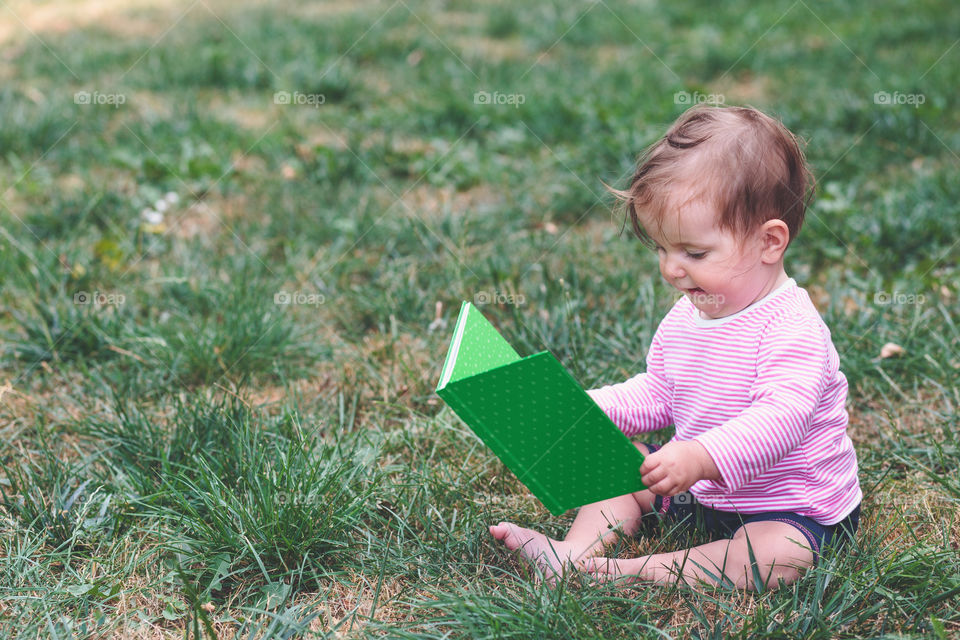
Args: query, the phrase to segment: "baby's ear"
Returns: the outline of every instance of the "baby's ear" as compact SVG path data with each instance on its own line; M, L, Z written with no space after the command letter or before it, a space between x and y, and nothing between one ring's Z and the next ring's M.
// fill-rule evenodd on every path
M777 262L782 256L790 240L790 234L789 229L784 221L779 219L772 219L764 222L760 229L762 248L763 254L762 258L766 261Z

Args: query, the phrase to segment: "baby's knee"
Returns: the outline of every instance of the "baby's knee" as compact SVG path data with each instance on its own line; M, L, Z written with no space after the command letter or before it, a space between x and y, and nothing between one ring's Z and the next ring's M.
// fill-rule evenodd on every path
M785 584L791 584L800 578L814 563L814 552L808 545L798 542L798 532L793 526L778 522L756 522L745 525L736 531L731 541L730 550L737 567L743 567L744 575L736 581L741 588L757 589L754 582L757 570L767 589L775 589L781 581Z

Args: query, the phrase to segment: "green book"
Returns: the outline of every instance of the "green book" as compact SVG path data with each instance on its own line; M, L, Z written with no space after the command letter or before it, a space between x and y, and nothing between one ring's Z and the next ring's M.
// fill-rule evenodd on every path
M546 351L522 358L474 306L465 300L461 309L436 392L542 503L554 515L560 515L569 509L643 489L639 469L645 458L553 355Z

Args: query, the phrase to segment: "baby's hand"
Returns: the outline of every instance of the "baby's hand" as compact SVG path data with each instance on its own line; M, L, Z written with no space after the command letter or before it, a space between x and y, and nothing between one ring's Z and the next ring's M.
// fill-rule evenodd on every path
M640 468L643 483L655 494L663 496L671 496L684 492L701 479L721 479L719 471L706 449L697 440L689 441L671 441L655 452L648 455Z

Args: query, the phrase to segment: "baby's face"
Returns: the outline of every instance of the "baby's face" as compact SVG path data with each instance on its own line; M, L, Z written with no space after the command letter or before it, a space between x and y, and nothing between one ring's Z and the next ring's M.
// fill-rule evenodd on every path
M757 235L750 235L741 243L730 231L718 229L717 223L718 214L706 202L691 202L679 211L667 212L659 224L640 213L641 224L656 244L661 274L668 283L685 293L706 318L717 318L727 316L741 310L766 293L771 284L771 269L765 268L760 258L762 248Z

